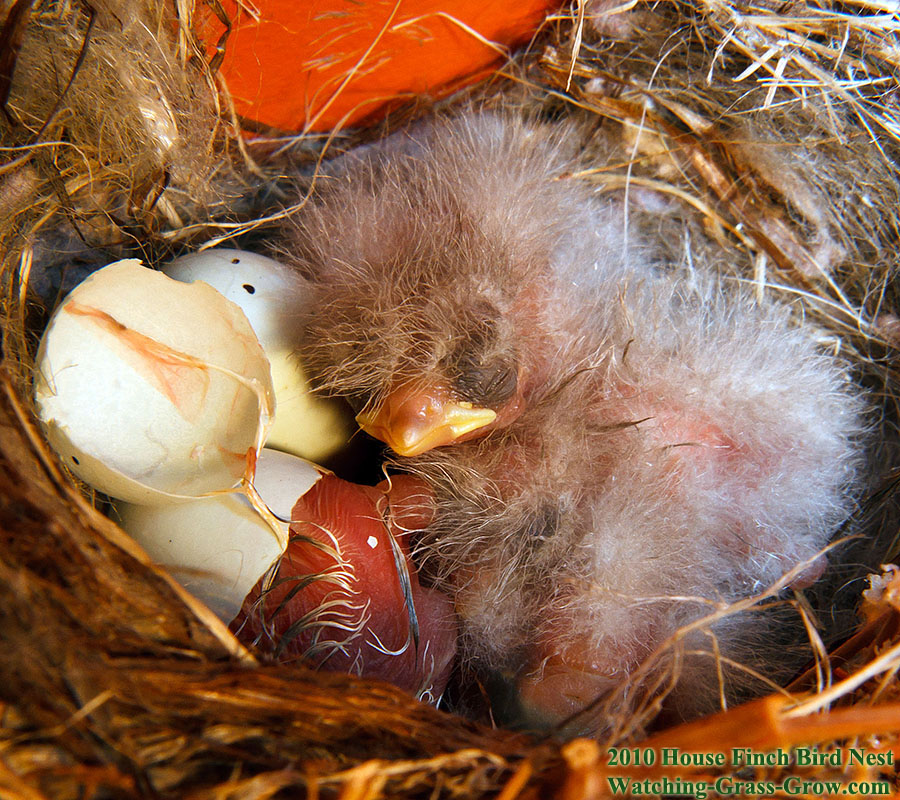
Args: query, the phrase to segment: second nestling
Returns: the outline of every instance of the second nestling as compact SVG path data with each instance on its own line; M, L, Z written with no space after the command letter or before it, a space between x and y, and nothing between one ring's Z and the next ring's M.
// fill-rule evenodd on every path
M690 286L649 262L648 249L625 229L621 202L598 199L587 186L563 176L573 168L572 129L524 123L505 116L473 113L412 129L332 162L312 201L292 222L288 244L292 262L313 292L301 352L320 391L355 402L362 427L394 449L393 467L424 478L435 494L436 517L416 538L415 554L425 580L452 595L460 621L463 664L508 681L518 715L530 725L554 724L622 685L675 631L728 601L749 596L794 569L791 586L809 585L825 567L815 556L852 512L860 481L864 401L846 376L846 365L819 350L806 330L791 324L787 308L726 294L711 275ZM732 616L696 632L658 656L644 680L682 664L672 708L685 717L714 706L721 695L715 655L740 662L759 649L759 621ZM725 694L741 693L741 671L724 666ZM776 648L756 660L778 659Z

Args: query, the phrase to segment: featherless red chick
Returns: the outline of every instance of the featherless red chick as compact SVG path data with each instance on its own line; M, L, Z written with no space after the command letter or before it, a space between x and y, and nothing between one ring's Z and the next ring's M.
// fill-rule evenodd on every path
M312 293L302 352L320 391L356 402L362 427L392 447L395 467L425 479L436 497L435 519L418 534L414 555L432 584L454 595L465 665L503 677L513 692L515 713L529 724L555 724L618 688L626 703L636 696L628 680L683 665L675 712L688 717L716 703L732 675L715 654L736 660L755 648L758 623L745 616L725 619L668 649L655 670L636 671L678 628L769 585L793 569L793 586L809 584L825 567L816 554L851 515L860 480L865 407L842 362L819 349L808 331L793 324L785 306L758 304L696 272L690 282L652 259L653 248L629 233L620 201L598 198L585 183L571 178L578 138L569 125L538 125L488 113L473 113L420 126L334 160L289 232L290 257ZM593 730L604 723L589 716L578 729Z
M429 523L432 515L431 492L415 478L400 475L375 487L355 485L330 474L322 477L293 507L290 542L273 579L263 576L245 600L241 613L230 625L239 638L278 661L303 661L320 669L382 679L436 703L448 682L456 651L456 622L448 596L421 586L409 556L408 533Z

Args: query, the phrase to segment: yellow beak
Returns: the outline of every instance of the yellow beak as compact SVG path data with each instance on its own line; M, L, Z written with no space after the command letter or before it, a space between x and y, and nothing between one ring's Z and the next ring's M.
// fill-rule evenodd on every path
M433 448L453 443L473 432L491 424L497 417L496 412L490 409L474 407L472 403L453 399L448 389L440 384L425 388L411 384L405 384L392 390L382 405L373 412L363 411L356 418L361 428L371 435L383 441L401 456L415 456Z

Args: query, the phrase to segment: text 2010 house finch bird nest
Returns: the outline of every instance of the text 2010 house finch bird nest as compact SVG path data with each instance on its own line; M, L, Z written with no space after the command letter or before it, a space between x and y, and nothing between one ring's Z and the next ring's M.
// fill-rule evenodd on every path
M784 352L830 360L820 392L854 397L845 430L831 418L803 433L828 429L856 455L841 458L843 497L811 542L850 538L828 551L825 576L806 588L824 562L799 551L784 577L777 571L731 595L694 597L688 624L670 628L655 619L641 660L586 710L590 720L538 736L492 725L501 704L477 675L514 670L517 636L528 630L542 661L591 671L558 628L578 629L581 617L566 618L556 593L549 627L533 635L542 587L493 580L507 551L463 545L454 558L479 566L475 578L452 569L467 656L443 705L434 708L385 683L270 661L234 636L94 506L94 497L66 473L35 424L30 402L32 361L46 316L78 273L128 255L156 264L181 251L234 237L249 250L292 241L300 271L314 272L346 258L342 247L378 247L381 243L328 220L328 204L347 200L324 179L332 155L361 145L361 158L379 158L377 140L412 116L427 116L420 104L355 135L241 138L225 92L194 36L188 8L161 3L20 3L11 3L0 28L0 94L4 163L0 168L0 235L3 263L2 499L0 696L3 702L0 796L13 798L202 797L600 797L614 792L609 776L629 776L635 793L676 794L746 781L743 794L839 794L853 781L896 790L893 753L900 730L898 584L889 563L896 554L896 359L900 341L898 194L898 10L884 4L579 4L548 19L527 52L515 54L492 80L440 106L445 117L461 106L485 109L469 138L494 141L479 126L517 115L570 131L578 146L556 178L575 190L531 188L533 204L590 195L626 214L653 267L634 286L675 278L701 295L714 273L717 293L787 308L745 335L728 329L744 312L704 317L692 339L698 365L713 347L717 364L750 353L767 360L765 325L784 333ZM713 451L730 448L719 417L697 416L675 423L682 397L646 390L648 378L590 360L543 396L541 409L559 400L584 372L616 374L615 400L631 399L628 380L645 389L638 411ZM409 402L404 383L431 362L358 380L355 360L332 355L348 342L329 340L328 320L345 321L347 300L335 289L310 362L327 377L329 359L346 366L348 394L363 385L363 420L377 429L384 409ZM458 487L454 469L516 472L515 459L496 464L475 439L450 445L408 463L437 487L438 505ZM504 424L511 404L527 407L524 416L484 442L527 437L536 418L507 370L489 370L484 402ZM677 721L688 700L666 701L695 664L700 649L722 710L689 722ZM615 297L616 313L639 329L641 315L691 305L660 290L638 288ZM420 194L409 166L368 166L371 184L383 176L414 199L464 191L428 177ZM778 477L792 489L783 513L832 495L797 480L822 481L828 463ZM745 543L777 526L751 491L733 524ZM526 669L512 679L534 715L554 717L544 684ZM815 745L821 758L774 759L740 770L731 748L777 753ZM506 623L504 602L485 609L479 574L505 598L511 585L526 622ZM707 512L677 511L706 537L725 519L706 495ZM758 638L729 650L729 619L768 619L768 624L736 626ZM737 407L742 384L704 378L706 388ZM426 174L434 151L427 123L412 150ZM636 469L635 494L656 483L670 501L676 484ZM665 747L728 757L664 764ZM433 530L423 552L441 581L443 545ZM581 461L566 457L551 478L583 481ZM576 203L566 209L573 242L591 215ZM462 225L441 239L450 253L476 238ZM622 343L622 363L649 352L638 335ZM561 574L531 559L518 573L534 579ZM624 660L615 630L591 645ZM549 247L546 231L525 231L535 248ZM472 647L480 625L494 637L488 647ZM726 691L733 674L746 674L743 691ZM555 511L534 538L561 527ZM603 416L604 433L633 430ZM639 747L628 764L611 747ZM611 232L604 245L613 260L620 241ZM355 155L331 170L353 175ZM771 453L807 451L780 440ZM766 381L791 369L759 367ZM635 527L644 504L628 501ZM537 335L509 324L521 342ZM513 307L542 302L536 291ZM629 570L650 583L653 569ZM505 330L506 317L482 327ZM387 308L403 305L384 290Z

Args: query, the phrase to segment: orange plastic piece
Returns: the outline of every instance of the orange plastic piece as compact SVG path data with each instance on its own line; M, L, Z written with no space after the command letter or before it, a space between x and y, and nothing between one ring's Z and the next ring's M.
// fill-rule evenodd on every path
M531 38L549 10L560 6L559 0L523 0L513 3L490 0L356 0L258 0L254 3L221 0L221 7L231 22L220 70L233 97L238 115L284 131L331 130L376 117L416 95L443 96L484 77L504 62L506 52ZM216 1L197 6L197 30L212 54L227 28L212 9Z

